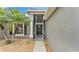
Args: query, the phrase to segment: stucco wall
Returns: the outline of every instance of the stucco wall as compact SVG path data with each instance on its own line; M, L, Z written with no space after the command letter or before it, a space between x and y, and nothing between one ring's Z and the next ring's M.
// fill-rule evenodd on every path
M8 39L11 39L12 35L9 34L8 25L9 24L6 25L4 30L6 35ZM20 37L25 38L29 38L30 32L30 27L29 29L30 26L28 24L27 29L27 35L22 36L24 37L20 36L22 37L16 36L14 37L16 38L22 38ZM0 40L3 39L4 39L3 33L1 32L1 28L0 31Z
M68 7L69 8L65 7L67 8L62 7L64 8L58 8L56 11L50 18L46 23L46 29L47 39L49 43L53 50L54 51L66 51L64 52L69 51L79 51L79 8L75 7L76 8L72 7L74 8Z
M1 30L0 28L0 41L3 37Z

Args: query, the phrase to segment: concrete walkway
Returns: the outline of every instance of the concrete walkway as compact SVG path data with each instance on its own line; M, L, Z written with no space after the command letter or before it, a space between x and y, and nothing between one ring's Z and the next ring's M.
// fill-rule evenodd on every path
M43 40L41 41L36 41L35 44L33 51L34 52L46 52L46 48Z

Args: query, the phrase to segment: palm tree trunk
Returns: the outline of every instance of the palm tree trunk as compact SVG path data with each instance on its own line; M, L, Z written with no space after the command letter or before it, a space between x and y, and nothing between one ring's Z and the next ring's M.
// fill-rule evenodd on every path
M1 24L0 23L1 32L2 32L4 39L5 37L6 43L7 44L9 44L13 42L7 38L7 35L5 31L5 26Z
M2 30L2 33L6 41L4 42L7 44L11 44L12 42L12 41L8 39L6 35L4 30Z
M2 33L6 41L7 40L8 40L6 35L3 29L2 32Z
M1 31L3 35L3 37L6 39L4 40L8 40L4 29L4 25L0 24Z
M14 33L12 33L12 41L14 38Z

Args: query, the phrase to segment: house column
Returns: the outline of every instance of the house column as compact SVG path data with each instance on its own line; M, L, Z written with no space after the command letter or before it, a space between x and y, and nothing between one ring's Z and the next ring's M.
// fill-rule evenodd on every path
M30 15L30 21L31 19L30 26L30 36L28 37L33 38L33 15Z

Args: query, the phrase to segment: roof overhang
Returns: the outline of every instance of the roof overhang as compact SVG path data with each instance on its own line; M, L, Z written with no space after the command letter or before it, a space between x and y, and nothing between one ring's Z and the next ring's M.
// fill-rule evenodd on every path
M27 13L30 14L45 14L46 10L28 10Z
M54 13L57 7L49 7L46 12L44 16L43 20L48 20L48 19L51 15L52 14Z

